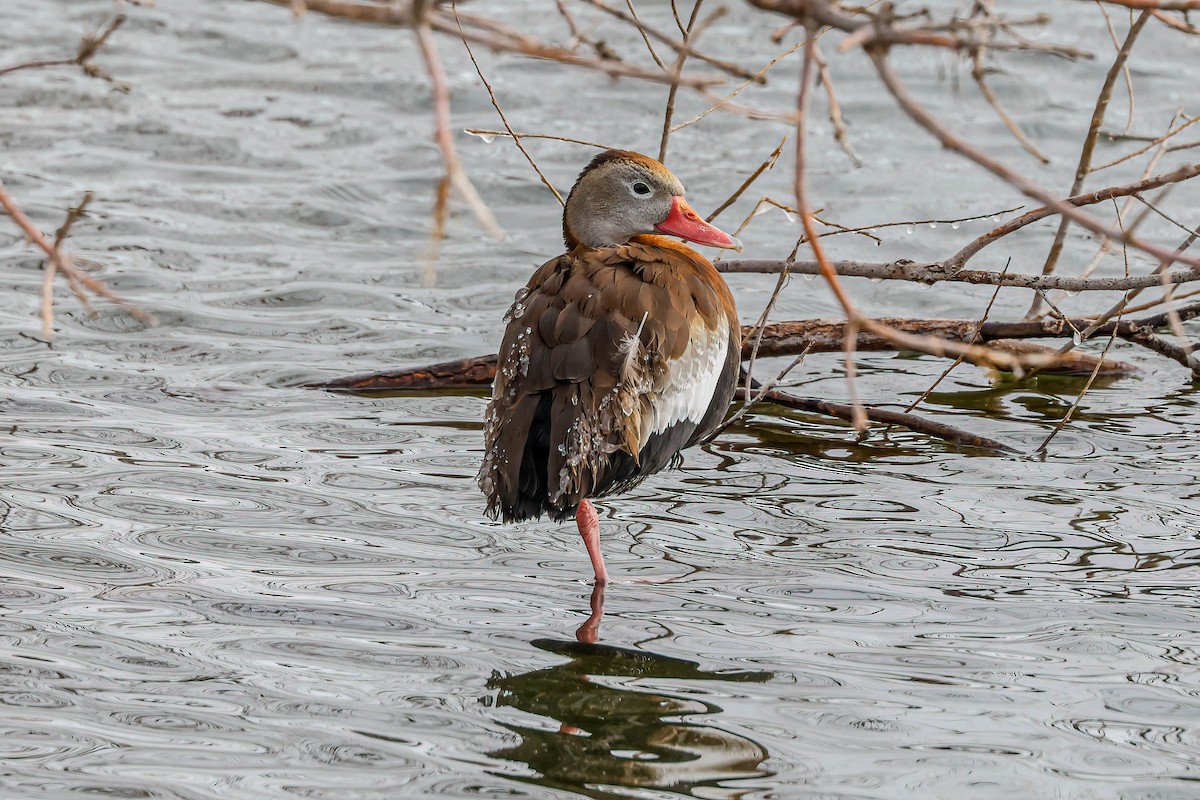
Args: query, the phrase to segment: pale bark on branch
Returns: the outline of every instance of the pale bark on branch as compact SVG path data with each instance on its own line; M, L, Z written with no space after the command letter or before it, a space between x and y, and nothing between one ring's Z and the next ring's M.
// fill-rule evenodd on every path
M1184 284L1200 280L1200 269L1179 270L1158 275L1103 278L1082 278L1053 275L1037 275L985 270L955 270L945 262L929 262L921 263L904 260L892 262L866 262L843 260L832 262L838 276L867 278L877 280L900 280L929 285L941 282L952 282L982 285L1017 287L1035 290L1061 290L1069 292L1098 291L1122 291L1174 284ZM718 271L728 274L777 274L786 271L792 274L821 275L818 262L810 260L735 259L716 263Z

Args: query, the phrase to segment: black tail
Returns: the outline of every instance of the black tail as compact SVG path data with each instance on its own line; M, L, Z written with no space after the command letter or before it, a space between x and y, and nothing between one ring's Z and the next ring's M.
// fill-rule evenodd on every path
M541 394L530 427L521 461L517 494L511 506L501 507L503 522L514 522L539 518L546 514L556 521L563 521L574 517L575 507L563 509L550 504L548 470L553 392L547 391Z

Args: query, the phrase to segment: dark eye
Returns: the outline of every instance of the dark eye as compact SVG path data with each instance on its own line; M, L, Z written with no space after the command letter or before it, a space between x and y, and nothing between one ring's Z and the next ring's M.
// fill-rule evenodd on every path
M649 186L642 182L637 182L633 184L633 191L640 195L645 195L650 194L651 190Z

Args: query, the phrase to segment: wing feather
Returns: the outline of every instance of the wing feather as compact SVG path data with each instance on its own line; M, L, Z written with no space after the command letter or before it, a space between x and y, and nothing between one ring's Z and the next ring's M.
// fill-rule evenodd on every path
M478 477L492 513L509 521L548 514L559 519L569 517L580 500L630 486L661 467L722 415L730 399L722 384L736 377L737 359L731 357L731 323L722 307L723 281L718 288L696 275L701 263L721 280L702 257L685 248L633 244L598 250L581 249L546 263L518 295L509 314L485 429L486 454Z

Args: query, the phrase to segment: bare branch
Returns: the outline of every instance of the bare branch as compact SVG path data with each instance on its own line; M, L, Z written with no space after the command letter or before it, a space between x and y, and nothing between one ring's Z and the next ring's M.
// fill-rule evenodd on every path
M569 49L549 44L478 17L459 13L465 29L460 35L455 20L435 8L430 10L427 19L429 29L487 47L496 52L510 52L601 72L612 77L624 77L666 84L671 84L671 75L662 70L647 69L610 58L587 58ZM406 27L414 27L417 18L412 0L397 0L387 3L363 3L350 0L305 0L308 10L323 14L367 23ZM714 76L694 76L680 80L680 85L695 89L702 89L722 83L721 78ZM292 0L261 0L275 5L290 6Z
M786 133L779 145L775 149L741 185L737 190L711 213L705 220L712 223L720 214L740 198L743 193L765 172L773 168L781 154L787 139Z
M472 128L466 128L463 132L483 138L487 141L486 137L507 136L528 139L541 139L565 142L602 149L613 149L609 145L573 138L547 134L521 133L509 130L501 131Z
M1098 94L1088 130L1083 143L1074 179L1068 195L1078 194L1090 169L1092 155L1117 76L1122 72L1127 59L1140 32L1150 18L1149 12L1143 12L1132 24L1123 43L1117 53ZM1049 274L1054 271L1063 247L1070 222L1079 221L1065 214L1060 223L1042 270L1043 274ZM1036 297L1027 314L1031 317L1037 314L1041 301Z
M514 143L536 173L541 181L550 191L561 205L565 205L563 198L542 172L532 157L521 143L519 135L514 132L496 97L494 90L484 74L468 42L463 38L463 44L474 67L488 94L492 104L506 129L507 134L513 139ZM452 3L452 8L457 19L457 10Z
M33 223L10 195L2 182L0 182L0 204L16 224L23 230L30 241L45 252L56 271L60 272L77 284L117 305L130 315L148 325L154 325L158 322L154 317L110 290L103 282L85 274L78 269L66 253L47 240L45 236ZM60 230L65 238L69 226L65 225Z
M696 50L691 47L685 35L682 44L674 38L647 24L634 14L627 13L600 0L583 0L591 5L613 16L637 27L643 37L648 36L667 45L680 56L691 57L709 64L735 77L764 85L767 81L760 75L755 75L745 68L733 63L712 57ZM658 62L665 71L665 66ZM654 59L658 61L656 54Z
M1013 448L998 441L962 430L946 424L925 419L909 413L880 408L875 406L854 406L817 399L799 397L776 389L767 391L765 398L768 402L797 410L822 414L854 423L857 415L864 414L868 420L902 427L937 438L966 446L1011 453L1016 452ZM742 393L748 393L748 389L742 389Z
M755 80L748 79L722 98L713 98L711 94L705 91L704 95L714 103L707 109L689 120L674 127L672 133L698 122L718 109L741 110L741 108L731 103L732 99ZM787 51L777 56L757 73L755 77L761 77L781 60L803 46L802 42ZM771 118L792 119L787 115L777 115ZM747 116L754 116L748 113Z
M1051 160L1038 149L1010 116L986 81L987 70L985 66L984 49L981 47L974 52L972 75L985 99L991 106L1006 127L1022 147L1034 157L1044 164L1049 164Z
M1145 330L1137 329L1133 330L1118 330L1117 335L1126 340L1143 346L1175 361L1191 370L1194 376L1200 378L1200 348L1193 344L1182 346L1160 336Z
M106 70L92 62L92 58L103 47L114 32L123 25L126 20L125 15L117 15L103 28L94 33L86 35L82 38L74 58L32 61L0 69L0 76L25 69L72 65L79 66L85 75L108 82L119 92L128 92L130 87L126 84L113 78Z
M1035 452L1044 452L1054 437L1066 427L1082 402L1084 397L1100 373L1106 356L1116 337L1116 329L1114 328L1095 367L1081 391L1063 417L1055 427L1036 448Z
M447 185L456 190L472 211L481 227L495 238L500 239L504 235L491 212L478 194L462 167L454 145L451 124L449 90L446 78L429 25L424 20L412 27L430 78L435 126L435 139L441 152L446 172L439 193L444 195ZM434 241L440 240L444 223L444 203L439 202L438 207L442 209L442 215L435 214Z
M818 70L818 76L826 93L829 105L829 116L834 129L834 137L855 166L862 167L862 163L850 143L842 116L841 110L827 65L816 41L812 44Z
M1136 10L1183 11L1200 10L1200 0L1169 0L1165 2L1161 0L1101 0L1104 2Z
M1169 131L1162 136L1150 142L1143 147L1109 162L1092 168L1090 172L1096 172L1119 164L1131 159L1148 151L1154 147L1166 141L1185 129L1200 121L1200 115L1189 119L1185 122Z
M681 77L688 53L688 45L692 39L694 29L703 0L693 0L693 6L687 25L683 30L683 47L679 50L677 58L672 70L673 80L670 87L666 104L658 160L665 164L669 141L672 130L671 124L674 113L676 96L679 88L678 79Z
M1184 284L1200 280L1200 268L1164 273L1160 278L1153 275L1145 276L1106 278L1082 278L1053 275L1039 275L980 270L955 270L946 262L921 263L904 260L893 262L865 262L843 260L831 263L836 274L842 277L858 277L879 280L902 280L929 285L944 281L997 286L1010 286L1042 291L1056 289L1070 292L1093 291L1119 291L1148 288L1165 284ZM732 274L739 273L776 274L788 268L793 274L822 275L819 263L815 261L795 261L790 264L783 260L737 259L719 262L715 265L720 272Z
M1065 203L1076 207L1096 204L1119 197L1131 196L1160 187L1188 180L1200 174L1200 162L1180 167L1170 172L1142 179L1132 184L1110 187L1092 192L1076 195L1054 205L1037 208L1000 226L977 238L944 262L952 267L964 265L983 248L1018 229L1037 221L1059 213L1058 205Z
M878 73L901 106L911 118L935 136L946 148L958 153L975 162L1023 193L1043 202L1054 212L1101 236L1108 236L1160 259L1170 256L1170 251L1158 245L1143 241L1130 233L1116 230L1082 211L1076 205L1062 200L1027 178L996 161L952 133L920 106L900 82L886 61L885 54L871 50L870 55ZM1200 258L1179 258L1180 263L1200 268Z

